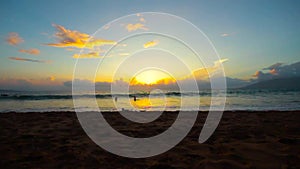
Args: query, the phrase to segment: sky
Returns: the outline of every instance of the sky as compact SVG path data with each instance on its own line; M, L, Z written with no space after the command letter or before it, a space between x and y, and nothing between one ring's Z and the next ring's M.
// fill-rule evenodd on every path
M170 24L165 22L160 25L151 24L151 18L155 22L155 17L141 16L137 13L150 12L160 12L172 14L184 18L199 28L209 39L217 50L224 67L226 76L232 78L242 79L261 78L279 74L277 70L293 70L285 68L299 62L300 26L300 2L296 1L258 0L249 1L243 0L201 1L157 0L143 1L139 0L109 1L100 0L90 1L69 1L65 0L53 1L21 0L0 1L0 40L0 88L13 88L34 86L56 86L63 85L72 79L76 61L84 59L93 63L100 59L104 49L113 45L128 33L152 31L154 27L163 27L170 30L170 33L175 32L183 27L174 27ZM165 44L171 44L169 49L180 52L180 44L176 45L175 40L152 36L145 36L140 39L138 37L124 42L124 48L128 47L128 43L139 45L145 50L134 56L138 59L138 55L148 56L150 62L154 58L147 52L149 48L161 47ZM119 52L119 56L115 56L106 59L104 66L94 81L99 82L110 81L113 79L109 73L114 72L113 66L120 62L128 52ZM141 82L150 83L156 80L146 79L142 80L145 76L150 77L154 75L164 78L168 75L157 71L147 72L138 76L128 63L116 78L130 79L130 76L136 75ZM128 20L120 21L118 28L106 24L116 19L131 14L138 14ZM203 65L199 64L199 68L193 66L194 62L191 58L187 63L192 70L186 71L194 75ZM104 30L111 31L105 34L101 32L91 39L93 34L104 25ZM190 75L187 73L179 74L185 71L174 72L181 79ZM176 59L169 59L168 64L176 68ZM153 51L159 56L166 56L169 54L162 51ZM214 59L210 68L214 68L215 64L220 60ZM92 80L93 76L83 76L84 80ZM185 54L182 58L188 60L192 55ZM124 70L131 70L131 74L124 75ZM186 33L184 37L193 37L192 33ZM80 50L84 50L86 55L79 55ZM278 67L267 69L274 64ZM137 61L133 61L129 63L143 63ZM196 46L196 41L190 41Z

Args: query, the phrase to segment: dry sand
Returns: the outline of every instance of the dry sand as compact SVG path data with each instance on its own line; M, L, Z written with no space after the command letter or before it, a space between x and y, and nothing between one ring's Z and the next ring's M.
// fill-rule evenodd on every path
M230 169L241 168L289 169L300 168L300 111L286 112L225 112L219 126L211 138L202 145L197 142L204 121L206 117L207 113L203 112L199 113L197 121L195 125L186 138L174 148L163 154L149 158L139 159L134 159L126 158L114 155L100 148L92 141L88 137L80 126L75 113L71 112L27 113L5 113L0 114L0 164L1 168L99 168L109 168L113 169L120 168L159 168L163 169L176 168L205 168L210 169L226 168ZM177 114L168 112L163 114L163 116L152 123L142 126L123 119L118 113L105 113L106 118L114 128L123 133L132 136L146 137L155 135L167 129L176 118Z

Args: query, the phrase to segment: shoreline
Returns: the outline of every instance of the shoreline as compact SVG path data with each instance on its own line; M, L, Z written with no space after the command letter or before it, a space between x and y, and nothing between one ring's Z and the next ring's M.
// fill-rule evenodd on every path
M224 110L223 113L267 113L282 112L280 113L287 112L299 112L300 114L300 110ZM8 114L12 113L17 114L31 114L38 113L36 114L51 113L76 113L76 111L29 111L25 112L19 111L9 111L7 112L0 112L0 114ZM124 113L125 112L132 112L136 113L140 112L145 113L154 113L158 112L169 113L177 113L181 110L176 110L158 111L139 111L123 110ZM123 112L121 111L117 111L117 110L115 111L99 111L99 113L116 113ZM194 112L196 111L188 110L184 110L180 112L186 113L190 112ZM202 113L208 113L208 110L202 111L201 109L199 112L199 110L195 112ZM87 112L92 112L90 111L84 111ZM217 112L219 112L218 110Z
M221 168L269 168L300 168L300 111L258 111L254 112L244 111L225 111L220 123L215 132L204 144L198 144L198 138L208 112L203 112L199 113L194 126L188 134L180 143L170 150L157 156L139 159L133 159L121 157L110 153L97 146L85 133L79 123L75 112L54 112L42 113L38 112L24 113L0 113L0 162L1 168L112 168L165 168L212 168L216 169ZM118 131L129 136L147 137L159 134L167 129L172 123L176 119L177 113L171 112L166 112L158 119L142 127L127 120L122 119L119 113L109 112L104 113L104 115L108 122Z

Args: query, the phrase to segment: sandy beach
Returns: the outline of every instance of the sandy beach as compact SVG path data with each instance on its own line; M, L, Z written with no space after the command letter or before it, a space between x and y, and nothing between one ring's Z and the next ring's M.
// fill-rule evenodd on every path
M243 112L225 112L221 121L216 131L210 139L202 145L197 142L202 126L207 114L206 112L200 112L197 119L196 123L186 138L175 147L163 154L149 158L137 159L124 158L110 153L97 146L85 133L81 127L74 112L25 113L4 113L0 114L0 168L103 168L109 168L113 169L120 168L159 168L163 169L174 168L202 168L211 169L228 168L232 169L237 168L293 169L300 168L300 111L280 112L275 111L261 112ZM121 132L130 136L137 136L148 137L159 133L167 129L172 123L177 116L177 113L171 112L166 112L158 119L151 123L147 124L142 127L122 118L119 113L114 113L108 112L103 114L108 122L116 129Z

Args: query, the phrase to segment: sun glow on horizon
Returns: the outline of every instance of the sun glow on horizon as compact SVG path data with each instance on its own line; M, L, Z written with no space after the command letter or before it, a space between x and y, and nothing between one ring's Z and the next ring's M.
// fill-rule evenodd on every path
M136 75L130 83L133 84L144 84L149 85L156 84L163 80L168 79L172 79L173 82L175 80L166 73L158 70L154 70L150 69L152 70L147 70L140 73Z

